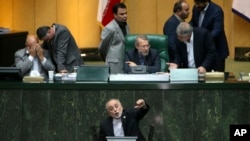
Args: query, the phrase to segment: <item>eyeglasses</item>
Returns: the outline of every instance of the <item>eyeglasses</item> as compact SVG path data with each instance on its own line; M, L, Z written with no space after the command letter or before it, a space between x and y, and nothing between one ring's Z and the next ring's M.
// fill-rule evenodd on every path
M141 45L143 46L139 46L142 48L150 48L150 45Z

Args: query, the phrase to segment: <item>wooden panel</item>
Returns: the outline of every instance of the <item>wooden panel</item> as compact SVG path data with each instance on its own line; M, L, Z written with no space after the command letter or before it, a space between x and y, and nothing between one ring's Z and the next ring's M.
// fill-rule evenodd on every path
M65 0L0 0L0 26L7 27L18 30L27 30L31 34L35 34L36 28L42 25L50 25L55 22L66 25L71 31L77 42L79 47L83 48L88 47L97 47L99 43L101 30L96 21L97 9L99 0L71 0L73 1ZM128 22L131 28L131 33L155 33L162 34L162 29L165 22L173 13L172 11L175 0L125 0L128 12ZM239 46L243 46L250 47L250 42L248 42L250 35L248 32L250 28L250 23L232 13L231 6L232 8L232 0L212 0L222 7L225 15L225 29L230 49L230 57L234 57L234 47ZM185 21L189 22L192 14L193 0L186 0L190 5L190 13L189 18Z
M78 44L79 33L78 35L79 30L78 27L79 22L78 15L78 0L57 0L57 9L56 7L57 12L56 14L57 20L56 22L60 24L62 24L68 27L69 31L70 30L76 41Z
M12 6L12 2L14 1L10 0L0 0L0 27L12 28L13 13L12 8L13 10Z
M157 16L156 18L157 9L156 7L157 1L147 0L137 0L135 1L133 0L127 1L128 13L128 23L130 24L131 32L132 33L156 33L157 28L156 30Z
M34 6L34 0L21 0L23 1L17 0L13 0L13 26L12 28L16 30L23 30L28 31L32 34L33 34L34 28L34 20L35 16L34 11L35 7Z
M56 16L56 6L57 8L56 4L57 4L56 0L35 0L35 16L33 20L34 20L35 25L34 29L34 33L35 33L37 28L41 26L48 25L48 26L52 25L52 23L56 22L57 17Z
M161 0L157 0L157 22L158 20L157 25L157 33L162 34L163 34L163 27L166 21L173 13L172 11L175 0L171 0L165 1Z
M82 47L97 47L98 43L99 45L101 29L99 25L97 23L97 14L98 0L79 0L79 6L78 4L79 9L78 14L79 12L79 22L78 26L79 37L78 41L80 49Z

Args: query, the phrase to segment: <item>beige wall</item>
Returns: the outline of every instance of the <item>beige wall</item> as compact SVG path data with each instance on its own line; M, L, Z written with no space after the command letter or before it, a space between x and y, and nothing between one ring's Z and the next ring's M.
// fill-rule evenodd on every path
M66 25L70 29L80 48L91 47L95 47L99 44L101 30L97 23L96 18L97 12L98 0L0 0L0 27L8 27L15 30L27 30L31 34L35 34L36 28L42 25L50 25L55 22ZM128 21L132 33L157 33L162 34L162 28L166 19L172 15L172 9L173 5L176 0L125 0L128 11ZM223 8L225 16L225 28L228 41L230 48L230 56L233 57L234 53L234 47L239 46L243 46L250 47L250 34L247 32L250 31L250 23L231 13L232 0L212 0ZM193 0L187 0L190 5L190 13L193 5ZM191 14L189 18L187 21L189 21Z

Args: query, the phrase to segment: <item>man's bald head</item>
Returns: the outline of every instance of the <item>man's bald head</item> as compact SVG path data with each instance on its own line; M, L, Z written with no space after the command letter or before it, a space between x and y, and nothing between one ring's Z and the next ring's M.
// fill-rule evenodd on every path
M32 45L40 43L39 42L39 41L37 37L38 36L32 35L28 35L26 39L26 45L27 47L31 47Z

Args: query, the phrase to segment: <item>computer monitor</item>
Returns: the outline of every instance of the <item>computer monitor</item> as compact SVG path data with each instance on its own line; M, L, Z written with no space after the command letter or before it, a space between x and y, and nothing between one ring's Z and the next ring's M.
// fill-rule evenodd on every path
M107 141L136 141L137 137L138 136L122 136L124 137L120 136L106 136Z
M21 81L22 79L21 69L16 67L0 67L0 81Z
M76 81L80 81L95 82L108 82L109 74L109 66L105 65L82 65L78 67L77 72Z

